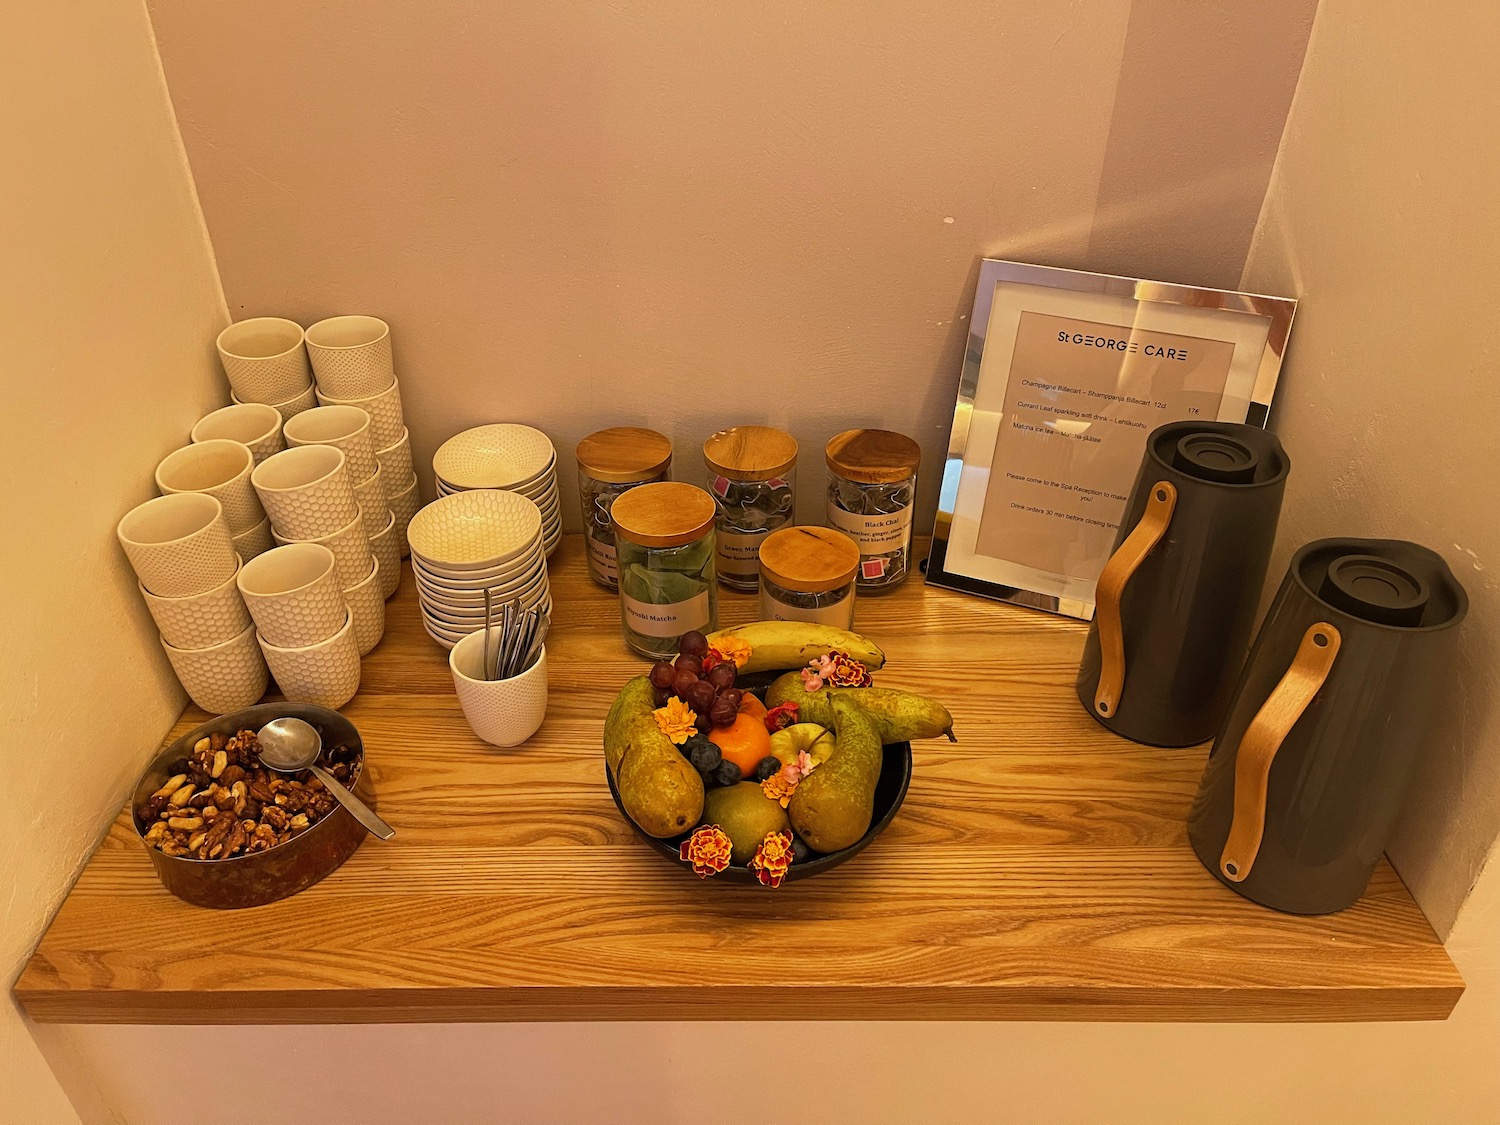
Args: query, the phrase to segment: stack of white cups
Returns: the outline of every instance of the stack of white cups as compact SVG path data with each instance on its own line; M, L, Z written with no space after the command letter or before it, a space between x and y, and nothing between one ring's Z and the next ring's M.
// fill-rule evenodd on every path
M271 404L243 403L221 408L202 418L193 428L190 436L193 443L226 440L237 442L248 447L254 466L286 447L282 431L283 420L281 415ZM273 546L269 517L265 517L251 529L233 535L235 551L241 559L247 561Z
M335 559L336 582L349 607L354 636L360 656L374 648L384 633L384 605L379 560L372 554L343 449L330 443L291 447L266 459L251 473L251 482L271 520L273 537L278 544L312 542L328 549Z
M348 315L325 319L310 326L305 333L306 347L316 379L316 401L326 406L349 406L361 408L369 417L369 433L390 510L394 513L399 554L407 556L407 527L421 504L393 361L390 328L383 320L370 316Z
M137 576L141 593L160 631L161 644L178 677L193 702L206 711L221 714L251 706L265 693L268 679L266 666L255 642L255 631L236 584L240 566L220 499L206 492L188 491L159 496L129 511L117 525L117 535Z
M285 420L315 405L312 376L304 343L303 329L294 321L276 317L259 317L233 323L218 335L217 344L222 364L228 378L234 403L259 403L273 406Z
M387 599L397 591L401 576L400 548L395 513L390 509L383 485L384 472L375 455L370 435L371 417L358 406L331 405L313 408L287 421L284 427L285 440L292 447L327 445L342 449L371 552L379 562L382 597Z
M337 709L354 697L360 683L360 653L357 640L358 620L352 602L341 592L337 558L327 546L312 542L297 542L272 549L243 566L236 582L253 620L258 643L283 694L288 700Z

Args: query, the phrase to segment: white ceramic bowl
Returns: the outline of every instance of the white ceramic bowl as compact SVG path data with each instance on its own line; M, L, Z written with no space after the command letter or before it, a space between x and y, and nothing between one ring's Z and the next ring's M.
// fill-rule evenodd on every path
M229 529L219 500L206 493L177 493L151 499L128 512L117 525L117 536L143 588L162 597L186 597L211 590L233 577L238 565Z
M194 703L205 711L220 714L244 709L256 703L265 694L268 684L267 667L255 639L255 631L252 625L233 638L218 645L199 649L179 649L163 639L161 644L179 680Z
M506 583L534 569L544 555L545 539L539 532L524 551L493 567L477 568L454 568L432 563L416 554L412 556L413 569L424 579L429 579L440 585L450 585L462 589L474 589Z
M383 636L385 628L385 604L380 576L380 561L372 557L370 571L362 581L343 591L343 596L353 616L355 637L359 654L363 656L375 648Z
M483 628L482 621L470 627L455 629L436 621L424 613L421 617L424 629L432 639L446 649L450 649L465 637ZM551 614L554 604L549 600L540 604L540 608L546 613Z
M317 401L325 405L347 405L362 408L371 418L371 440L374 448L384 448L399 442L405 426L398 379L393 378L391 385L377 394L365 397L345 398L330 395L321 388L317 390Z
M397 521L394 512L388 512L386 526L368 538L370 551L379 564L382 596L387 600L398 591L401 578L400 544L397 534Z
M275 407L269 404L246 402L223 407L205 416L194 425L190 437L194 443L217 439L234 440L249 447L255 465L286 447L282 432L283 419Z
M162 640L175 648L188 650L208 648L233 639L251 625L251 619L236 586L236 575L208 591L180 598L165 598L152 593L140 584L139 589L160 632Z
M337 446L346 454L346 469L353 483L367 481L378 469L370 432L370 416L357 406L335 405L317 407L304 411L285 423L284 432L287 445L293 447L319 444Z
M414 470L411 453L409 432L403 427L400 437L391 445L376 450L376 457L388 479L400 481L406 480L414 476Z
M484 611L482 599L477 606L455 606L439 600L423 592L419 592L419 603L422 613L445 627L471 627L483 623ZM505 602L516 601L524 608L530 608L550 600L550 585L544 577L521 590L513 591L495 600L493 606L497 615Z
M250 448L240 442L226 439L212 439L179 448L162 460L155 471L155 479L161 493L203 492L220 500L232 535L253 529L267 516L249 481L255 464Z
M353 486L360 512L367 528L376 527L384 527L390 517L391 511L384 487L383 470L377 465L375 472L368 479Z
M354 632L354 618L351 611L340 629L331 637L315 645L291 648L272 645L260 638L259 646L281 691L289 701L315 704L335 710L349 701L358 690L360 678L360 660Z
M359 514L343 451L334 446L312 445L288 449L269 458L253 471L251 481L272 521L274 531L282 537L301 540L314 539L331 534L344 527Z
M555 449L545 433L530 426L508 423L499 423L472 428L455 435L442 444L433 457L434 474L452 488L460 490L501 488L513 489L536 480L555 462Z
M237 585L262 640L281 647L296 648L316 644L333 636L343 625L348 611L339 583L335 557L325 545L303 542L278 547L247 563L240 572Z
M357 584L368 574L372 555L367 535L361 518L357 516L351 522L330 535L307 540L298 540L283 536L273 528L273 538L280 545L296 542L312 542L327 547L335 556L340 589Z
M494 592L525 588L545 572L545 560L539 548L537 552L504 574L469 580L455 580L426 571L419 560L414 559L412 565L414 576L420 588L444 596L462 599L482 599L482 591L487 588Z
M485 742L504 748L519 745L534 735L544 720L548 697L547 654L544 646L532 666L515 677L496 681L487 681L480 678L483 657L484 637L482 630L459 641L450 652L449 662L456 693L465 717L475 734Z
M294 399L309 389L312 379L301 326L285 318L259 317L231 324L218 335L217 344L222 364L235 395L242 402L275 404Z
M313 408L317 403L314 390L311 386L293 398L282 402L269 404L278 411L284 422L304 411ZM244 404L242 400L231 391L231 398L234 404L239 405Z
M319 389L330 396L346 399L377 395L391 387L395 379L389 326L382 320L371 316L347 315L320 320L306 330L306 343Z
M250 530L233 536L234 550L241 560L247 561L275 547L270 520L268 516Z
M541 516L534 503L513 493L496 490L474 490L440 498L419 511L408 526L408 540L413 554L439 572L491 570L517 559L532 549L541 527Z

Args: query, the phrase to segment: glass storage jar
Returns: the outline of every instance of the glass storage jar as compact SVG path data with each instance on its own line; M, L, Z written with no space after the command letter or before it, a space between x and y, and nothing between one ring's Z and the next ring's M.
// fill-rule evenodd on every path
M716 508L711 495L696 486L672 481L639 485L615 499L611 509L616 545L622 627L627 644L639 654L656 659L669 659L677 653L680 636L694 629L706 633L716 628L715 533Z
M584 438L577 447L578 484L590 575L599 584L614 592L619 587L614 533L610 513L614 501L623 493L640 485L667 480L672 460L672 443L666 436L649 429L630 427L616 427L596 432Z
M829 473L827 501L827 523L848 535L858 546L861 557L857 585L861 593L880 593L898 586L908 575L916 479L921 453L918 443L906 435L886 430L856 429L838 434L827 442L825 457Z
M761 619L809 621L852 629L855 609L855 579L860 561L860 550L849 537L830 527L785 527L766 536L759 549L760 609Z
M798 446L793 436L781 430L764 426L740 426L715 433L703 443L709 485L718 509L717 540L717 569L719 581L731 589L752 592L758 587L759 547L766 536L775 530L794 523L795 468Z

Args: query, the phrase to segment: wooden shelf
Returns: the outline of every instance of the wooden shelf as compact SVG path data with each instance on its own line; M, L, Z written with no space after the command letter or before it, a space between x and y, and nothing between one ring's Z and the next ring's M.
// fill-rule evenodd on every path
M123 812L58 913L14 991L37 1021L119 1023L285 1023L575 1020L764 1019L1351 1021L1445 1019L1464 988L1460 976L1400 880L1384 862L1362 902L1330 918L1290 917L1253 905L1214 881L1188 848L1183 825L1207 749L1150 749L1114 737L1086 716L1072 689L1085 628L1075 622L909 583L896 594L860 603L859 622L891 655L880 682L932 692L950 702L961 743L919 742L909 799L888 832L855 861L827 875L774 890L700 881L649 851L620 819L604 784L601 725L613 692L643 665L624 650L615 601L586 578L580 540L571 535L552 564L556 602L548 721L529 745L509 752L486 747L470 734L452 694L445 653L421 632L410 573L390 605L387 638L365 661L363 689L344 711L365 736L381 813L399 830L389 845L370 839L341 870L304 894L263 908L226 913L190 907L163 891ZM721 596L721 621L734 624L754 616L751 598ZM190 708L173 736L203 720Z

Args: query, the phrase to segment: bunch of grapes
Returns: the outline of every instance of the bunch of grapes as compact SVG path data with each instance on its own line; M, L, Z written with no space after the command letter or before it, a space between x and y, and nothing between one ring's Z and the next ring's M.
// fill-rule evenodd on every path
M656 706L661 707L674 695L688 705L697 716L697 725L700 732L706 732L715 726L726 727L735 723L744 693L735 686L736 668L732 661L718 662L704 672L704 660L709 651L707 639L702 632L689 631L679 641L679 654L675 662L659 661L650 670L650 681L654 690Z

